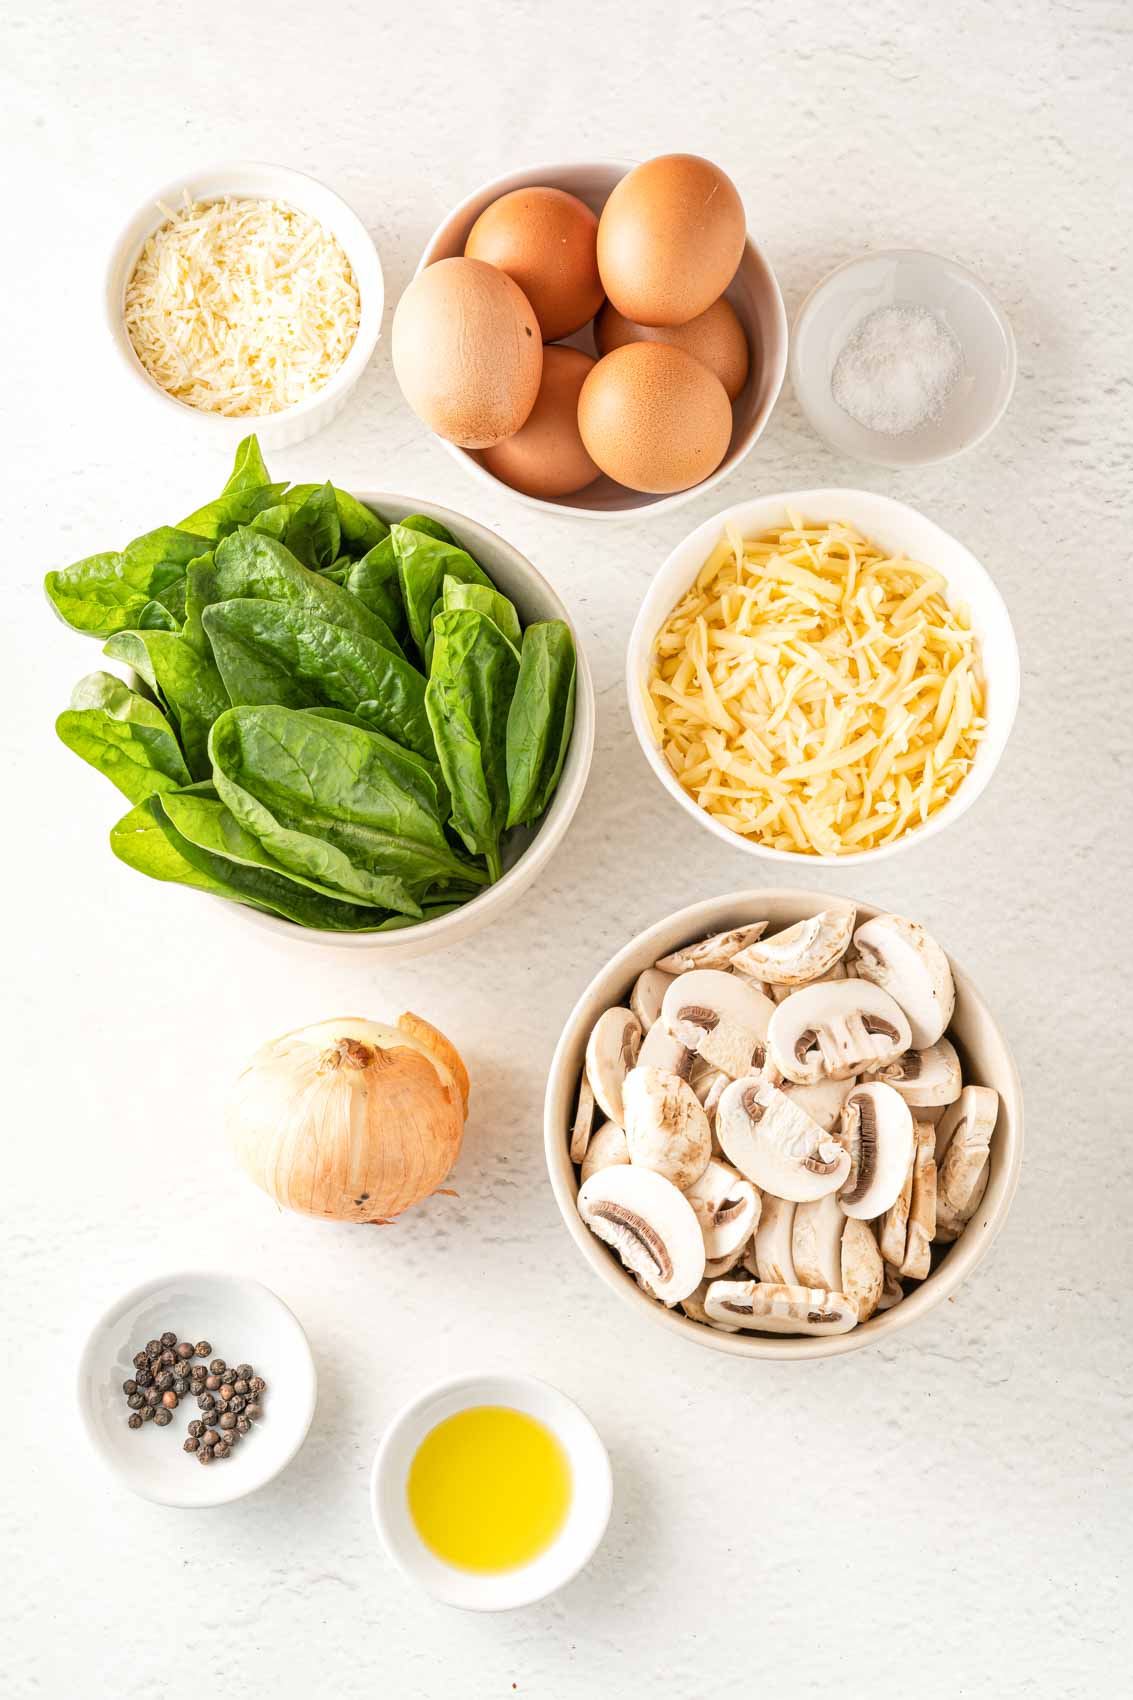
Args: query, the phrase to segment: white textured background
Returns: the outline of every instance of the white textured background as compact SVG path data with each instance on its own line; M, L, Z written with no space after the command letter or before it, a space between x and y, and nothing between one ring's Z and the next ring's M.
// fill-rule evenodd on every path
M1131 297L1130 9L1119 0L621 5L145 4L4 3L0 127L9 254L3 271L4 1055L5 1334L0 1689L10 1700L226 1692L353 1697L812 1696L1118 1696L1130 1681L1131 1373L1128 1039ZM43 571L177 517L217 490L227 470L194 432L175 437L118 379L99 322L100 264L115 230L155 183L225 158L269 158L319 175L352 201L378 242L394 303L441 212L481 181L529 160L706 152L733 174L793 309L829 266L872 245L925 245L972 265L1003 301L1019 335L1019 390L994 438L956 464L898 475L838 460L817 443L786 393L761 444L724 489L654 522L592 529L484 493L424 434L397 394L383 341L351 407L322 438L270 458L274 474L427 495L497 526L555 580L580 623L600 695L600 738L590 790L564 849L520 909L470 944L390 972L333 951L283 948L218 905L147 882L113 861L104 840L120 801L52 738L52 720L98 649L54 623L38 588ZM995 786L958 828L872 873L811 880L921 917L968 967L1014 1040L1029 1105L1023 1185L997 1248L955 1302L890 1347L807 1367L734 1363L643 1326L587 1273L561 1226L544 1176L539 1120L544 1074L561 1021L590 975L634 930L692 898L760 882L759 864L713 843L666 801L633 745L620 678L624 642L643 586L674 542L714 509L748 494L842 481L914 502L971 546L1000 583L1019 629L1025 700ZM368 1521L367 1470L381 1429L401 1401L441 1374L495 1364L543 1374L581 1401L610 1444L617 1498L607 1542L588 1571L557 1599L513 1616L477 1619L435 1607L388 1568ZM199 1262L255 1272L291 1302L308 1330L321 1371L321 1403L306 1449L259 1497L207 1515L171 1512L130 1498L87 1454L71 1408L76 1343L97 1308L146 1274ZM453 1034L474 1071L474 1111L451 1199L374 1234L284 1216L234 1173L218 1134L226 1081L266 1037L339 1012L395 1013L409 1003Z

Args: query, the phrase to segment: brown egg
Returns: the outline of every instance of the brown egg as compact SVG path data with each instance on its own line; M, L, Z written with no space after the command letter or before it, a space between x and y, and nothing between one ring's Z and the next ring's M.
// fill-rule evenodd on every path
M748 343L738 315L726 299L720 298L703 313L682 326L656 327L637 324L627 319L607 300L595 322L595 340L601 356L632 341L660 342L683 349L709 368L720 379L730 400L735 401L746 380L750 363Z
M603 472L630 489L652 493L669 493L692 487L713 472L728 450L732 428L732 409L720 379L684 350L659 343L629 343L600 359L584 382L579 400L579 426L584 446Z
M515 282L499 269L479 261L454 257L431 264L409 284L396 309L392 330L392 358L397 379L410 406L429 427L447 440L467 448L486 448L514 434L529 416L539 389L543 354L538 322L529 301Z
M598 268L605 292L625 318L646 326L682 325L707 310L729 285L737 269L746 243L743 205L733 182L717 167L696 155L665 155L637 167L616 185L601 215L597 243Z
M491 204L476 221L466 242L465 255L497 266L514 279L530 301L541 326L543 341L550 342L573 333L594 316L604 297L596 260L597 216L580 199L555 188L534 187L515 190Z
M528 495L545 499L568 495L583 488L599 476L599 469L583 446L578 423L578 401L582 385L596 362L582 351L567 347L549 346L544 349L543 376L536 402L525 424L514 436L484 451L480 458L485 468L508 485Z

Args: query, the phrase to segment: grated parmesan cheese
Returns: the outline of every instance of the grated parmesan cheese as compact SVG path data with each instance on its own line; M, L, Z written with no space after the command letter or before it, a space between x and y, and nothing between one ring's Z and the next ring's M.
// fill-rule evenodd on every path
M942 574L902 557L890 557L847 525L809 526L791 514L789 525L747 540L732 532L725 535L657 635L645 699L655 737L679 783L712 817L740 835L774 849L838 856L884 845L926 822L955 792L969 771L985 727L982 670L966 610L948 605Z
M124 323L132 345L146 373L167 393L194 408L235 417L269 415L296 404L324 386L347 358L359 328L359 293L348 258L338 241L311 217L288 205L263 199L189 200L188 195L179 211L160 208L167 220L145 243L125 292Z

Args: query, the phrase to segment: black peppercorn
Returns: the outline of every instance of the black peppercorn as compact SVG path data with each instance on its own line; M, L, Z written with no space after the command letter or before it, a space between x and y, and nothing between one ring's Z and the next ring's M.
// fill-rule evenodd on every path
M171 1349L167 1349L162 1352L160 1361L163 1368L172 1368L176 1365L177 1361L175 1353Z
M153 1420L156 1426L167 1426L172 1420L172 1411L162 1406L158 1406L154 1411Z
M254 1422L262 1417L263 1413L263 1407L258 1403L250 1403L245 1408L245 1415L249 1422Z
M155 1384L159 1391L164 1392L172 1387L174 1378L171 1372L167 1370L163 1370L155 1379Z
M263 1378L254 1375L249 1382L249 1390L254 1396L263 1393L266 1389L266 1383Z
M210 1391L215 1392L221 1387L221 1377L217 1374L213 1373L208 1375L205 1381L205 1387Z
M143 1422L153 1421L154 1408L148 1405L144 1405L140 1412Z
M128 1427L132 1429L139 1429L142 1425L142 1417L136 1412L132 1412L127 1421Z
M138 1385L135 1379L128 1379L122 1383L123 1393L128 1397L136 1393L138 1389Z
M188 1341L177 1342L174 1348L176 1356L181 1360L186 1361L192 1358L194 1354L194 1348Z
M214 1448L214 1456L219 1459L226 1458L229 1454L230 1449L227 1443L222 1440Z
M214 1447L220 1439L218 1431L214 1428L209 1428L204 1431L200 1437L201 1443L210 1447Z
M209 1368L211 1373L219 1376L224 1374L227 1367L225 1361L220 1358L216 1358L210 1363Z
M128 1395L127 1402L130 1409L135 1411L141 1409L145 1401L143 1394L136 1391Z
M197 1438L189 1435L183 1443L183 1450L188 1453L194 1453L198 1451L199 1446L199 1442Z
M228 1401L218 1396L215 1403L214 1408L215 1412L219 1414L223 1414L229 1409L229 1405Z
M221 1430L229 1430L235 1428L237 1419L235 1414L231 1412L227 1412L220 1417L219 1424Z
M172 1384L172 1389L179 1397L188 1394L190 1389L190 1384L188 1380L182 1377L175 1377Z
M198 1461L204 1464L210 1464L213 1460L213 1450L210 1446L200 1445L196 1454Z
M190 1437L198 1438L206 1426L201 1420L195 1419L188 1424L188 1433Z
M161 1336L161 1345L166 1348L173 1348L177 1343L177 1334L171 1331L166 1331Z
M228 1403L228 1408L231 1413L238 1414L243 1411L247 1403L246 1399L237 1394Z
M208 1411L212 1410L215 1404L215 1398L211 1392L205 1392L198 1395L197 1403L201 1410Z
M171 1411L177 1408L179 1401L177 1393L171 1389L166 1391L162 1395L162 1405L167 1409Z
M253 1365L246 1363L242 1363L236 1367L235 1374L238 1378L249 1379L253 1376Z
M212 1350L211 1345L207 1340L201 1340L195 1344L195 1355L202 1358L208 1358Z
M148 1366L148 1358L145 1351L140 1351L134 1355L132 1360L134 1367L140 1369Z
M219 1390L220 1398L226 1401L231 1399L234 1393L234 1389L231 1383L226 1382L221 1385Z
M246 1416L241 1415L237 1419L236 1428L235 1432L242 1435L246 1434L251 1431L252 1424Z
M162 1347L161 1339L151 1339L146 1346L146 1353L150 1358L160 1354Z
M160 1391L155 1387L147 1388L143 1396L146 1405L150 1407L155 1407L160 1403L161 1397Z
M242 1396L247 1395L250 1390L250 1385L249 1381L239 1376L232 1384L235 1393Z

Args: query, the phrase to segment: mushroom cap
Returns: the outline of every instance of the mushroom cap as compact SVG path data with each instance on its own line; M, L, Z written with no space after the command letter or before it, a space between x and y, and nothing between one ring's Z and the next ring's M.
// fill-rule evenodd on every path
M794 1202L765 1193L760 1221L755 1235L754 1250L756 1268L760 1281L794 1285L799 1283L793 1259L793 1223L798 1208Z
M759 921L707 937L691 945L680 948L657 961L655 967L673 976L701 968L726 969L738 953L761 937L767 926L767 921Z
M900 1006L882 988L856 977L804 986L776 1006L766 1033L770 1060L784 1077L800 1085L813 1085L823 1078L844 1079L866 1068L880 1067L911 1047L909 1024Z
M857 913L852 907L847 910L827 910L794 924L778 934L750 945L733 958L733 968L769 985L798 986L816 979L830 971L848 949Z
M660 1017L661 1007L664 995L674 976L654 967L645 969L638 977L630 993L629 1007L636 1016L646 1035Z
M593 1028L586 1048L586 1074L597 1103L607 1118L623 1126L622 1090L626 1075L636 1062L642 1041L642 1029L637 1017L627 1008L619 1006L603 1012Z
M710 1317L704 1307L704 1302L710 1281L706 1271L706 1277L698 1285L693 1294L680 1302L680 1309L693 1320L726 1333L736 1333L740 1331L740 1324L722 1322Z
M700 1223L705 1245L706 1258L715 1260L738 1255L760 1222L762 1203L761 1196L753 1184L725 1162L711 1158L701 1174L685 1193Z
M581 1166L580 1179L583 1184L599 1169L630 1163L628 1147L623 1129L608 1120L593 1132Z
M666 1030L711 1065L736 1079L764 1066L767 1029L775 1006L751 981L723 970L703 969L690 971L676 977L665 993L661 1019Z
M571 1161L577 1165L584 1160L592 1133L595 1116L595 1099L584 1069L580 1083L578 1100L570 1137L570 1147L569 1152Z
M955 989L950 965L944 952L920 924L894 914L884 914L867 921L854 935L857 977L885 988L905 1012L910 1027L912 1048L925 1050L940 1038L951 1019L955 1002Z
M640 1065L627 1076L623 1094L625 1119L624 1126L631 1163L657 1172L681 1190L690 1186L701 1176L711 1157L711 1134L706 1114L687 1081L671 1071Z
M595 1234L616 1252L626 1269L648 1283L651 1294L667 1305L678 1303L694 1291L703 1277L705 1258L703 1238L693 1208L678 1189L651 1169L620 1165L596 1171L581 1187L578 1197L579 1216Z
M910 1049L876 1071L876 1078L892 1086L912 1109L939 1108L954 1102L962 1090L962 1073L958 1054L948 1038L943 1036L924 1050Z
M754 1076L732 1083L721 1096L716 1115L716 1137L729 1160L764 1192L794 1203L816 1198L840 1188L849 1172L850 1155L785 1094L764 1079Z
M998 1116L999 1098L994 1089L980 1086L964 1087L957 1101L947 1109L936 1129L936 1151L943 1154L937 1159L936 1224L935 1240L939 1243L950 1243L960 1236L982 1201L990 1172L990 1143Z
M650 1066L664 1069L679 1074L684 1079L690 1074L694 1061L694 1054L678 1039L667 1032L662 1021L658 1020L645 1034L637 1059L637 1066Z
M858 1084L849 1094L843 1107L838 1138L851 1158L851 1170L838 1196L845 1215L869 1221L886 1213L898 1199L906 1178L914 1150L914 1126L910 1110L893 1088L879 1083Z
M847 1220L835 1194L831 1193L820 1199L799 1204L795 1211L792 1236L792 1251L796 1284L836 1291L842 1289L841 1243Z
M937 1174L934 1156L936 1132L931 1125L918 1122L915 1126L915 1139L910 1206L907 1223L906 1251L898 1272L906 1278L922 1280L931 1272L931 1246L936 1234L937 1220Z
M840 1290L856 1304L859 1322L865 1322L876 1310L884 1289L884 1264L871 1225L856 1218L846 1218L840 1245Z
M859 1318L856 1306L844 1293L795 1285L750 1282L744 1283L720 1281L710 1284L704 1299L705 1310L713 1320L740 1323L741 1327L766 1332L819 1335L849 1332L856 1324Z
M801 1108L825 1131L830 1132L838 1125L843 1104L854 1084L853 1079L841 1080L823 1079L811 1085L800 1085L791 1081L777 1081L779 1089Z

